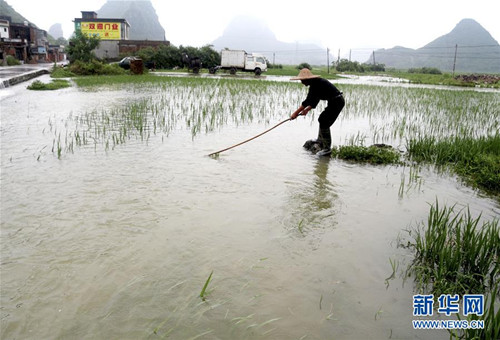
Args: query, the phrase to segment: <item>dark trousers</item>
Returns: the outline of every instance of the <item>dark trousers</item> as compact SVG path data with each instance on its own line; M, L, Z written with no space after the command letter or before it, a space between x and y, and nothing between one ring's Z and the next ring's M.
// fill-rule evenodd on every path
M320 115L318 119L319 125L318 141L320 141L323 148L331 148L331 137L330 128L336 120L345 105L345 101L342 95L329 101L327 106L323 112Z

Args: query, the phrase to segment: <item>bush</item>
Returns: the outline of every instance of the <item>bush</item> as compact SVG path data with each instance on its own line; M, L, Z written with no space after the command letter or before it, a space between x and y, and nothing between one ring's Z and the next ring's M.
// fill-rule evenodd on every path
M359 63L354 61L350 61L346 59L341 59L337 64L335 69L339 72L356 72L360 73L364 72L364 67L360 64Z
M408 73L412 73L429 74L442 74L442 73L439 69L430 67L424 67L420 68L410 68L408 71Z
M366 64L366 63L362 65L366 72L384 72L385 70L385 64Z
M170 45L171 46L166 46L162 45L157 48L148 47L140 50L135 54L142 58L145 64L149 63L154 64L156 69L171 69L177 67L183 67L182 57L182 53L186 53L190 57L197 57L201 59L202 67L205 68L211 68L220 65L221 58L219 53L213 49L211 45L206 45L200 48L197 48L188 46L184 47L182 46L178 47Z
M77 75L117 75L124 74L127 72L118 66L118 64L106 64L96 60L91 61L86 63L81 61L76 61L69 65L69 71Z
M312 69L311 65L305 62L304 62L300 64L296 67L299 71L300 70L304 68L308 68L306 69L312 70Z
M51 77L54 78L63 78L74 77L76 74L72 72L68 69L63 67L54 67L51 73Z
M350 61L346 59L341 59L335 66L337 71L342 72L354 72L358 73L371 72L376 72L385 71L385 64L361 64L355 61Z
M10 66L14 66L19 65L21 64L19 60L18 60L12 56L8 55L10 56L7 56L7 65Z

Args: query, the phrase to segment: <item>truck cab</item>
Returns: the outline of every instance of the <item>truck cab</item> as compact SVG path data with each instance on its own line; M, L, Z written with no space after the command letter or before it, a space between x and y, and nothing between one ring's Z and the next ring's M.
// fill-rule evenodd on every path
M245 66L245 70L248 71L253 71L256 75L260 75L263 72L267 71L267 64L265 59L263 55L257 54L247 54L246 59Z

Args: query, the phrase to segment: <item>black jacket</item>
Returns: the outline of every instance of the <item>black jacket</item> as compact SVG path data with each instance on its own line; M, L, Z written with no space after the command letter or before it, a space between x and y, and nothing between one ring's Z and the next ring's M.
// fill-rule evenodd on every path
M320 100L325 100L329 101L342 94L331 82L323 78L314 78L306 81L309 86L309 91L306 99L302 102L302 106L306 107L310 106L314 109L318 104Z

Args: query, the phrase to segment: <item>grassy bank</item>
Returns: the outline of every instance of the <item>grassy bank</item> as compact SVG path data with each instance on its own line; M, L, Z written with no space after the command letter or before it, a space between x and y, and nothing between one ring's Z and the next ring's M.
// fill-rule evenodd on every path
M400 164L400 152L390 147L373 145L368 147L356 145L347 145L332 149L332 157L348 161L380 165L385 164Z
M460 176L464 181L473 186L494 194L500 194L500 134L495 134L497 135L477 138L468 137L464 138L458 137L451 137L439 141L435 138L430 136L418 139L410 139L407 147L409 156L413 161L420 162L428 162L444 168L450 169Z
M412 73L401 71L388 71L383 74L398 78L405 79L414 84L446 85L449 86L476 87L500 88L500 81L491 83L488 77L481 78L480 76L473 79L475 77L459 76L454 76L450 73L434 74Z

